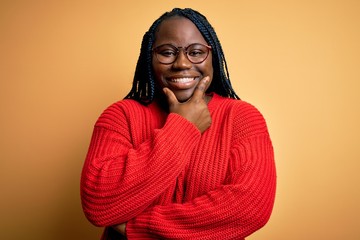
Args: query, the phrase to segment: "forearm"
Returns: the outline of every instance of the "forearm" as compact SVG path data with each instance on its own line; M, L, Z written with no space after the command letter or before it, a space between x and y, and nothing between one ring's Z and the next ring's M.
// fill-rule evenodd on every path
M156 206L148 209L129 222L127 228L128 239L134 239L142 237L168 239L240 239L249 235L263 226L268 220L272 211L275 195L276 175L272 148L268 138L261 137L253 140L260 145L250 147L258 154L255 156L244 156L251 153L242 149L235 150L243 153L242 163L246 162L230 176L226 185L221 186L214 190L187 203L181 204L171 204L164 206Z
M249 202L242 202L243 198L237 199L232 191L231 187L225 187L222 190L210 193L206 196L203 196L190 203L184 204L173 204L165 206L157 206L146 211L128 223L127 228L127 235L128 239L136 239L140 237L148 237L158 239L242 239L259 229L267 222L270 216L273 205L273 200L269 198L263 199L248 200Z
M104 226L108 226L125 222L139 214L146 208L172 184L176 183L176 177L183 169L189 158L191 151L191 146L196 144L201 134L189 123L180 117L172 116L162 129L155 130L153 137L145 141L136 148L131 148L129 144L123 144L123 140L119 140L116 133L99 128L94 131L94 135L83 171L81 186L84 211L89 220L96 225ZM179 121L184 121L185 131L177 132L175 138L171 125Z

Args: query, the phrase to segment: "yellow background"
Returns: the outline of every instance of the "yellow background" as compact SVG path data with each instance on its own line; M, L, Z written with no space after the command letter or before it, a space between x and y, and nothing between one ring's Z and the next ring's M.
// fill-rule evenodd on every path
M175 7L191 7L205 14L216 29L224 49L234 87L241 98L257 106L267 119L275 150L278 175L278 186L276 202L271 220L265 227L247 239L251 240L360 239L360 156L359 152L360 120L360 1L342 0L262 1L258 0L206 1L202 0L182 1L161 0L123 1L40 1L2 0L0 4L0 148L0 239L8 240L15 239L98 239L101 231L87 222L82 213L79 194L79 178L94 123L103 109L113 102L123 98L130 88L143 34L160 14Z

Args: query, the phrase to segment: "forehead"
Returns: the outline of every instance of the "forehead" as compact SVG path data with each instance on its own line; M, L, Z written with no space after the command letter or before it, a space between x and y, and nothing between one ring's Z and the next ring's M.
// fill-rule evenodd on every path
M207 44L201 33L193 22L188 19L184 17L175 16L165 20L160 24L155 34L155 45L158 45L168 43L174 44L179 46L183 46L188 45L194 43L200 43Z

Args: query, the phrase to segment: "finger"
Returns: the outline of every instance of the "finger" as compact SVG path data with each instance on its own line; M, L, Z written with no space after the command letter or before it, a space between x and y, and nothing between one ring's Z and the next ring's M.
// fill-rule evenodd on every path
M197 85L193 95L193 98L203 98L204 94L206 90L207 85L209 82L210 78L207 76L205 77L199 81L198 85Z
M163 88L163 91L168 101L169 106L173 105L174 104L178 103L178 101L174 93L168 88Z

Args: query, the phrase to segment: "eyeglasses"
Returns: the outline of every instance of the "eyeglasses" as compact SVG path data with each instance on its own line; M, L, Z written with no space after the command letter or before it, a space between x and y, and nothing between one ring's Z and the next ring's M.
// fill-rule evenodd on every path
M164 44L153 48L153 52L159 62L163 64L171 64L175 62L181 50L185 53L186 58L192 63L194 64L198 64L204 62L208 56L211 49L211 46L206 45L198 43L194 43L186 47L175 47L174 45L170 44Z

